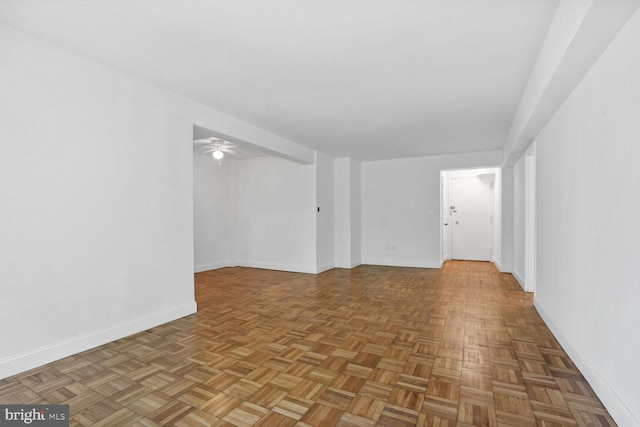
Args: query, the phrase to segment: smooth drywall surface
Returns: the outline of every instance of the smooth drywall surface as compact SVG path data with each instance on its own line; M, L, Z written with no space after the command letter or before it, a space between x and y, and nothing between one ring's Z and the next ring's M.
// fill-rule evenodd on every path
M525 157L523 154L513 166L513 260L512 273L522 287L525 288L525 193Z
M451 215L450 208L451 204L449 199L450 191L449 187L450 181L446 171L441 174L441 207L440 211L441 219L441 262L443 263L446 261L451 259L451 229L452 225L450 219Z
M335 257L335 266L341 268L351 268L351 202L350 158L340 158L334 160L334 193L335 197L334 208L334 237L335 247L334 251Z
M370 162L362 163L362 221L363 263L370 264L437 268L441 266L440 235L440 170L499 166L502 160L501 151L489 151L485 152Z
M498 266L499 262L502 258L502 231L503 227L502 220L502 200L503 196L502 191L502 168L495 168L494 192L493 205L494 224L497 224L493 228L492 253L492 262Z
M192 221L192 123L187 120L191 106L172 94L9 29L0 26L0 118L0 201L0 292L3 298L0 313L0 378L194 312Z
M236 232L237 258L238 265L253 267L311 273L316 273L316 219L317 211L315 192L315 165L303 165L279 158L269 156L238 161L236 167L237 224Z
M235 232L236 201L234 191L234 170L236 161L226 158L221 163L211 157L213 156L193 153L194 174L193 183L194 249L194 270L197 272L235 265Z
M0 25L0 141L0 291L3 300L0 315L0 377L5 377L194 312L193 169L192 140L194 123L273 148L282 147L285 155L306 163L310 151L246 123L9 28ZM301 174L305 189L299 202L309 206L306 224L311 236L301 232L303 265L315 265L314 202L306 200L314 191L313 166L296 166L312 171Z
M359 161L349 158L334 159L335 197L334 219L335 223L335 266L341 268L352 268L361 264L361 223L360 219L361 213L361 169Z
M315 164L316 168L316 272L320 272L328 270L335 266L335 235L334 217L335 213L334 178L334 164L333 159L321 153L316 152Z
M512 272L513 244L513 168L507 167L503 167L501 171L502 180L501 183L501 234L500 257L493 259L497 267L501 272Z
M619 425L640 425L640 406L638 356L640 352L640 334L635 330L640 323L640 276L638 272L638 258L640 254L640 223L637 219L640 208L640 145L638 141L640 127L640 13L636 13L575 90L537 137L538 195L537 285L536 306Z
M362 179L361 162L350 158L350 185L351 189L350 206L350 223L351 221L350 232L351 240L350 267L356 267L362 263L362 220L362 211L361 207L362 201Z

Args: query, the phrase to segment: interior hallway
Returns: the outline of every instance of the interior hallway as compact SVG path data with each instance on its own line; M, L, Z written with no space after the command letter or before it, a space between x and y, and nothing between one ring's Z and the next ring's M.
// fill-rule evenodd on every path
M0 398L1 403L70 403L73 425L165 425L366 426L370 425L419 426L511 425L516 426L586 425L616 425L532 306L532 296L523 292L511 275L499 273L491 263L448 261L441 270L372 266L333 270L317 275L239 268L227 268L196 274L198 313L1 381Z

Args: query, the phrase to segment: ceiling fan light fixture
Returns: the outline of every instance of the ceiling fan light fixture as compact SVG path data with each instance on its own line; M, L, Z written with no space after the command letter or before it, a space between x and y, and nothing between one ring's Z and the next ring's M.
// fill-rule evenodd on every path
M216 149L218 150L213 151L212 155L214 159L219 160L220 160L224 157L224 153L219 149Z

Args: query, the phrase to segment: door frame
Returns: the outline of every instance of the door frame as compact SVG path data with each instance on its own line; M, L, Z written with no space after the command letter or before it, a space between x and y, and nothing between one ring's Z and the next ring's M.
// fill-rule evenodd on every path
M496 214L495 209L496 205L495 200L501 200L501 194L496 194L496 190L497 186L495 181L499 175L498 174L499 167L491 166L489 167L484 167L457 169L440 170L440 251L441 266L446 261L452 259L452 248L451 233L452 229L451 218L449 214L449 203L450 181L452 177L473 176L477 176L483 174L493 174L494 176L491 186L491 209L492 227L495 231L496 226L501 229L502 225L499 221L500 215ZM491 263L494 255L495 232L492 233L489 258ZM448 240L448 252L445 252L445 244Z

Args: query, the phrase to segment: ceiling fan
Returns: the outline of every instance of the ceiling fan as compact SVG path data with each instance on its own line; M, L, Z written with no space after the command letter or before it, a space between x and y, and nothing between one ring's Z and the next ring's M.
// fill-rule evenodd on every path
M199 139L194 141L194 151L200 154L212 154L212 156L220 165L225 153L234 154L238 153L231 148L237 144L214 137L210 137L208 138Z

